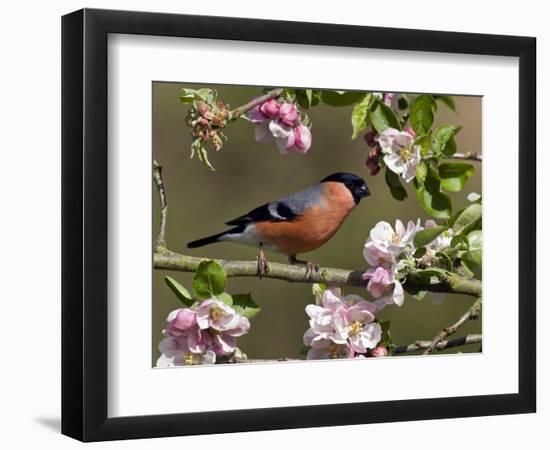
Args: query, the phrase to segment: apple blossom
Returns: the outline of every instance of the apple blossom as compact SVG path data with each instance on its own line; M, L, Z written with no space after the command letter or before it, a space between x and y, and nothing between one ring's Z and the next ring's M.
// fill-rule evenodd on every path
M236 349L236 338L248 332L250 324L247 318L240 315L231 307L216 299L207 299L198 304L195 308L183 308L172 311L167 318L167 325L163 332L164 338L159 345L161 355L157 362L157 367L162 367L201 364L213 364L216 360L216 355L228 356L234 353Z
M296 105L292 103L284 102L280 105L279 112L279 117L282 123L288 126L293 126L297 122L298 116Z
M392 128L388 128L379 136L379 142L381 150L384 155L383 159L388 169L400 176L407 182L412 181L415 177L417 165L421 159L420 154L420 145L414 145L414 138L408 131L402 131Z
M375 304L371 303L356 295L351 295L343 297L339 289L326 289L322 298L322 305L308 305L305 312L310 318L310 327L303 336L304 344L310 347L307 357L309 359L336 358L351 358L359 354L366 353L368 349L374 348L381 338L381 328L379 324L374 322L376 313L379 309Z
M376 347L371 351L371 355L374 357L383 357L388 355L388 351L386 347L380 345Z
M295 104L288 102L280 102L274 99L271 99L250 109L247 114L248 120L256 124L255 135L256 142L270 142L274 140L281 154L296 153L305 153L311 148L312 137L310 129L302 123Z
M259 108L260 112L267 118L271 119L277 116L279 112L280 108L279 104L276 100L272 99L263 103Z
M301 124L294 128L294 133L295 141L293 147L289 150L301 153L306 153L311 146L312 138L311 132L309 128Z

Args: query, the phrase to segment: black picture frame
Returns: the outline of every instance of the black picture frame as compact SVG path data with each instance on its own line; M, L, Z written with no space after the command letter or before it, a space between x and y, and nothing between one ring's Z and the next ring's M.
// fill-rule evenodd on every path
M536 38L525 37L277 21L249 19L84 9L62 17L62 433L83 441L92 441L307 427L536 412L536 110ZM107 216L107 38L109 33L200 38L453 53L519 57L519 235L519 292L510 293L519 297L519 393L509 394L307 406L109 418L107 414L108 387L107 284L108 263Z

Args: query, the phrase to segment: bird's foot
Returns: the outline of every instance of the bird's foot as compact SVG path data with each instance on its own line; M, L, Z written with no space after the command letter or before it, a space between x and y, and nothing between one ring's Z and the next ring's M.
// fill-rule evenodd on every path
M292 255L288 257L291 264L302 264L306 266L306 279L310 279L312 274L319 271L320 267L320 266L311 262L297 259L295 255Z
M257 262L258 266L257 270L257 274L260 279L264 276L269 272L269 267L267 263L267 260L263 251L261 249L257 258Z

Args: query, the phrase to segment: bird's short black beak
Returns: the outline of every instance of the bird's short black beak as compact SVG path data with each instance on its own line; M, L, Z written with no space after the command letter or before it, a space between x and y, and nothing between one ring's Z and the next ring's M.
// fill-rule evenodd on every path
M360 197L361 198L370 196L370 192L367 186L365 185L364 185L360 187L357 192L358 197Z

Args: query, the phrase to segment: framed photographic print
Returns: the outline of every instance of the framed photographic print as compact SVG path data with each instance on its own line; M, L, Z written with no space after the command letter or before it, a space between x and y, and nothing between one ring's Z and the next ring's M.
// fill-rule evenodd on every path
M63 188L62 433L89 441L535 412L535 161L535 38L87 9L62 17Z

